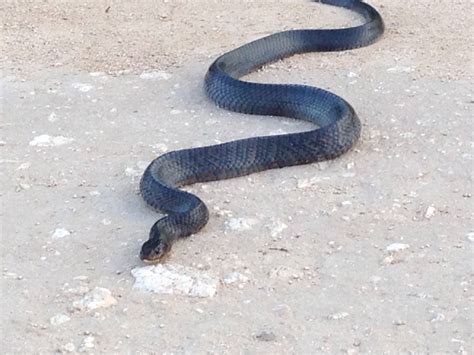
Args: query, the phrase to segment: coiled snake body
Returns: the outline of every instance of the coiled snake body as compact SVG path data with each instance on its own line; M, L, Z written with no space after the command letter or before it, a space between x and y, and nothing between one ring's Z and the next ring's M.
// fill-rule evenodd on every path
M318 126L314 130L298 133L250 138L217 145L169 152L155 159L146 169L140 183L140 192L147 204L165 215L151 227L149 238L142 246L140 258L146 262L156 262L169 252L174 241L199 231L208 221L209 215L206 205L194 195L177 188L188 184L232 178L264 170L314 162L335 158L351 148L360 135L360 122L353 108L342 98L319 88L299 85L262 84L242 81L238 79L264 64L298 53L324 51L337 51L365 46L377 40L383 32L384 26L380 15L374 8L358 0L320 0L321 3L342 7L355 11L365 19L364 24L352 28L321 30L317 29L283 31L244 45L220 56L210 67L205 78L205 90L210 98L219 106L229 110L250 114L284 116L309 121Z

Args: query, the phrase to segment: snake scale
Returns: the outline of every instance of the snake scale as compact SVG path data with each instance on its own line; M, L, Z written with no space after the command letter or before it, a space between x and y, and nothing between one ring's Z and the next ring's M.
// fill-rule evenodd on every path
M374 42L383 34L384 26L381 16L373 7L359 0L319 0L318 2L352 10L364 18L363 24L355 27L336 29L309 29L282 31L254 41L221 55L210 67L205 77L204 87L208 97L220 107L233 111L250 114L281 116L308 121L316 125L314 130L297 133L249 138L216 145L168 152L152 161L143 174L140 184L141 195L148 205L165 215L152 226L148 239L141 248L140 257L143 261L152 263L160 260L169 253L174 242L179 238L188 236L200 230L209 220L209 212L203 201L193 194L180 190L179 187L190 184L232 178L270 169L310 163L335 158L349 150L360 136L361 124L353 108L342 98L319 88L300 85L265 84L242 81L238 79L265 64L299 53L344 50L365 46Z

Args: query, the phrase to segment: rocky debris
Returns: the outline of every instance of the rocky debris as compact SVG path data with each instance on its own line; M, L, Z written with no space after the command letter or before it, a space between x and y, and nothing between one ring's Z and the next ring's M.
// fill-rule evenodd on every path
M89 335L83 339L83 341L80 346L79 348L79 352L86 352L89 350L94 348L95 347L94 343L95 339L93 336Z
M215 278L201 271L180 265L158 264L154 265L134 268L131 272L135 280L133 288L145 291L163 294L173 294L191 297L213 297L217 291L218 279Z
M435 207L431 206L429 206L426 210L424 216L427 219L429 219L433 217L436 212L436 211Z
M72 233L66 229L62 228L58 228L56 229L55 229L51 236L51 238L56 239L61 239L65 237L70 235Z
M474 242L474 232L470 232L466 234L467 239L471 242Z
M338 312L336 313L330 314L327 318L330 320L339 320L347 318L349 315L349 313L345 312Z
M407 244L403 243L393 243L389 245L385 249L388 253L388 255L383 259L382 263L386 265L396 264L401 262L402 260L400 252L409 248L411 247Z
M238 272L233 272L223 277L222 281L226 284L232 284L238 282L246 283L249 279L248 277Z
M71 318L66 315L62 314L58 314L50 318L50 322L53 326L57 326L65 323L69 321Z
M264 330L264 331L261 332L255 335L255 338L260 341L267 342L271 342L276 340L276 336L273 332Z
M80 91L81 92L88 92L94 88L94 86L89 84L83 83L81 83L77 82L79 83L74 83L73 82L72 87Z
M278 235L284 230L289 227L286 224L278 220L276 220L266 226L270 231L270 233L272 237L276 237Z
M257 220L250 218L229 218L229 219L225 221L225 223L226 229L234 231L246 231L252 229L252 226L256 224Z
M74 344L72 343L68 343L64 345L63 345L61 349L62 352L65 352L70 353L75 351L76 349Z
M143 72L140 74L140 78L142 79L149 80L169 80L172 76L172 75L166 72L158 70L153 70L155 71L149 71Z
M29 143L30 146L46 147L50 147L64 145L72 142L75 139L62 136L52 136L45 134L42 135L33 138Z
M386 247L386 251L390 253L392 253L407 249L410 247L408 244L400 243L393 243Z
M95 287L92 291L88 292L82 299L73 303L73 308L80 310L93 310L99 308L106 308L117 304L117 300L113 297L111 291L105 288L99 287Z
M149 162L140 161L136 163L136 167L127 167L124 172L126 176L132 177L134 177L132 178L141 176L146 168L149 164Z

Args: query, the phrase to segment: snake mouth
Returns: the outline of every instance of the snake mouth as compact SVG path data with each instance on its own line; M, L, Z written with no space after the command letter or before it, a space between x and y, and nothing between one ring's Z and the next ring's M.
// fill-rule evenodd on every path
M146 264L156 264L162 262L166 257L169 253L170 248L163 244L159 244L161 245L157 248L153 248L149 246L149 241L143 245L139 256L142 261Z

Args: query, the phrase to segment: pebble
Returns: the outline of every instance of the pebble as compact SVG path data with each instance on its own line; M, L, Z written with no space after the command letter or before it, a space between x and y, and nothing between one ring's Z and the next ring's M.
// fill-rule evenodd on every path
M30 168L31 167L31 163L30 162L26 162L21 164L20 164L17 169L18 170L25 170Z
M284 230L289 227L286 224L278 220L275 221L270 224L266 226L270 231L270 233L272 237L276 237L278 235Z
M94 88L94 86L89 84L81 83L73 83L72 86L74 88L80 91L80 92L84 92L84 93L89 91Z
M64 350L66 352L74 352L75 350L75 345L72 343L68 343L62 346L62 350Z
M58 228L52 233L51 237L54 239L61 239L65 237L70 235L71 233L67 230L63 228Z
M429 219L433 217L436 211L436 210L433 206L429 206L426 210L424 216L427 219Z
M95 347L94 343L95 339L93 336L88 335L88 336L85 337L79 349L79 352L85 352Z
M73 138L69 138L62 136L51 136L46 134L42 134L44 135L37 136L32 139L29 143L30 146L49 147L64 145L70 143L75 140Z
M215 278L199 270L179 265L161 264L134 268L131 272L135 280L133 287L135 289L162 294L173 294L191 297L201 297L199 298L213 297L217 291L218 279Z
M242 282L246 282L250 279L248 277L238 272L233 272L229 274L225 276L224 275L223 282L226 284L232 284L238 281Z
M141 72L140 77L142 79L148 80L152 79L163 80L169 80L172 76L172 75L168 73L163 71L156 70L154 71Z
M276 340L276 336L273 332L269 331L263 331L254 336L256 339L260 341L267 342L271 342Z
M80 310L94 310L100 308L106 308L117 304L117 300L113 297L111 291L105 288L99 287L95 287L92 291L88 292L82 299L73 303L73 308Z
M402 250L407 249L410 247L408 244L400 243L392 243L386 247L386 251L389 252L397 252Z
M314 178L306 179L301 179L297 180L297 188L300 189L304 189L313 187L318 184L321 180L321 178L319 177L312 177Z
M48 121L50 122L54 122L58 120L58 118L55 112L51 112L49 116L48 117Z
M65 323L69 321L71 318L66 315L62 314L58 314L50 318L50 323L55 326L57 326Z
M258 222L254 219L248 218L230 218L224 222L227 229L234 231L246 231L252 229L252 226L256 224Z
M467 238L470 242L474 242L474 232L468 232L466 236Z
M345 312L340 312L332 314L327 317L330 320L338 320L346 318L349 316L349 313Z

